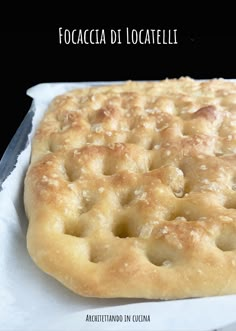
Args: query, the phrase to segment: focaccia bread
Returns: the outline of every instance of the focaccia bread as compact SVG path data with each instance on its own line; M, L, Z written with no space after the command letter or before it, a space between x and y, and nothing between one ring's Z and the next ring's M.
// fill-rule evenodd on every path
M50 105L33 139L31 163L26 176L24 200L29 223L27 238L28 250L36 265L79 295L98 297L126 297L168 299L229 294L236 293L236 83L219 79L201 82L186 78L152 82L135 82L73 90L56 97Z

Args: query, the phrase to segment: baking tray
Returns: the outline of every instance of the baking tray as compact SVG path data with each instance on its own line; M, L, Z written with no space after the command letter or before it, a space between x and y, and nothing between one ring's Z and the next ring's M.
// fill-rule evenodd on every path
M16 164L18 156L21 152L26 146L28 142L28 135L30 132L32 128L32 121L35 109L33 101L30 109L27 113L10 142L3 155L0 162L0 192L2 189L2 185L6 178L7 178L14 168Z
M0 191L5 180L10 174L16 165L17 159L20 154L26 147L30 141L29 135L32 129L32 122L34 117L35 111L35 104L33 100L30 108L16 132L13 137L5 151L0 162ZM68 89L69 90L75 88L93 86L98 86L110 84L115 84L122 83L122 81L118 81L106 82L97 82L65 83L45 83L37 85L41 94L44 89L48 90L52 85L58 87L58 94L60 94L60 87L66 84ZM223 328L211 330L214 331L236 331L236 324ZM27 92L28 95L31 96L31 87ZM35 94L35 87L33 87L34 91Z

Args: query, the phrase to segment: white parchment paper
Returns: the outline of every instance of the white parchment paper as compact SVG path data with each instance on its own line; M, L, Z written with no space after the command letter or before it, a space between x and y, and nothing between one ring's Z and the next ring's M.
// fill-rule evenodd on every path
M23 182L30 156L30 144L21 152L14 170L3 184L3 189L0 193L0 330L23 330L27 331L50 330L60 331L71 330L150 330L173 331L182 330L191 331L212 330L223 327L236 322L236 295L195 299L177 300L162 302L148 300L116 299L106 299L84 298L74 294L55 280L38 269L31 260L26 249L26 232L28 222L24 214L23 201ZM50 84L40 84L26 91L34 100L35 112L32 131L29 135L29 142L48 104L53 97L75 87L82 87L101 83L54 83ZM118 321L109 322L109 317L118 315Z

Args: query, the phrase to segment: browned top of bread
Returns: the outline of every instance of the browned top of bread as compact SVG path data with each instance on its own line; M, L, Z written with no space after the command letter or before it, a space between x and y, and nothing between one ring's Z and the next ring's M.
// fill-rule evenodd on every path
M236 293L236 84L222 79L201 82L186 78L152 82L128 82L124 84L74 90L53 99L34 137L32 148L32 159L25 180L25 206L29 221L27 240L29 253L38 266L78 294L99 297L135 297L167 299Z

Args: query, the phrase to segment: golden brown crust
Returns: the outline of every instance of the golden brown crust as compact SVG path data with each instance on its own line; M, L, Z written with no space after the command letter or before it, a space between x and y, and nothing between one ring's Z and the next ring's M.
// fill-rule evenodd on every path
M124 84L73 90L54 99L38 129L33 141L31 163L25 181L25 206L29 221L27 244L30 255L38 266L75 292L85 296L108 297L137 297L167 299L236 293L236 84L222 79L200 82L187 78L154 82L128 82Z

